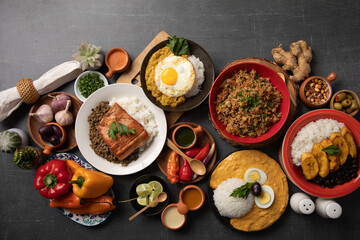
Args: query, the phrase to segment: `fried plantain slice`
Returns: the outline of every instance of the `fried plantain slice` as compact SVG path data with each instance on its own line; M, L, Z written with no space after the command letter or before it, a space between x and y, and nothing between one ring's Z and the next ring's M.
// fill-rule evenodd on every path
M312 153L317 160L319 165L319 175L323 178L325 178L329 173L329 161L327 157L327 154L323 151L322 151L319 143L315 143L313 146L312 151Z
M327 157L329 161L329 168L330 172L333 172L338 170L339 168L339 160L337 155L331 155L327 154ZM331 145L333 145L332 141L329 139L325 139L320 142L320 147L323 149Z
M335 133L332 133L329 138L335 146L336 146L341 149L340 153L338 153L340 165L343 165L346 161L349 154L349 147L345 138L339 133Z
M353 158L355 158L357 155L357 147L354 139L349 129L345 126L341 129L340 133L345 139L348 144L349 148L349 155Z
M302 154L301 158L303 175L304 175L307 180L310 180L314 178L318 175L319 171L319 165L316 159L312 153L308 152Z

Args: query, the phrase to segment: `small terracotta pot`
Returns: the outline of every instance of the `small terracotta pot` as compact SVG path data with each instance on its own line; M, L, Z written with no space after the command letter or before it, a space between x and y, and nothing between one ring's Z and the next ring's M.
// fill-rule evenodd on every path
M190 189L194 189L198 191L200 193L201 197L201 201L197 206L192 208L188 206L188 210L191 211L195 211L201 208L203 205L205 201L205 196L203 190L199 187L195 185L189 185L185 187L180 191L179 198L179 204L180 202L182 203L184 202L183 198L183 194L188 190Z
M348 94L352 96L353 98L358 104L360 107L360 100L357 94L354 92L350 90L341 90L339 91L334 94L333 95L330 102L330 109L338 110L334 108L335 98L338 94L343 92ZM356 110L349 114L351 116L355 116L359 111L359 110L360 109Z
M109 70L105 75L108 79L112 77L114 73L118 73L126 71L130 64L130 58L128 54L124 49L120 48L111 48L113 49L109 50L105 56L105 62Z
M320 76L313 76L306 79L301 85L299 89L299 95L301 100L308 106L312 108L321 108L327 105L330 101L332 95L332 91L331 82L335 80L337 78L337 74L334 72L333 72L329 74L327 78L324 78ZM323 103L317 104L313 103L307 99L305 91L308 84L312 79L318 79L322 80L327 84L329 91L329 95L327 99Z
M187 124L182 124L175 128L172 134L172 140L177 147L181 149L187 149L191 148L196 144L198 137L198 136L203 130L201 126L199 125L198 127L194 128ZM180 145L176 142L175 136L177 132L180 128L184 128L184 127L188 128L192 130L194 134L194 140L191 145L185 147Z
M181 215L179 212L180 217L184 218L183 219L183 222L178 225L175 227L170 226L166 224L166 220L164 219L168 216L166 216L166 212L171 208L175 208L171 210L175 211L173 210L177 211L177 204L175 203L172 204L169 204L162 212L161 216L161 220L164 226L169 229L172 230L177 230L184 226L185 223L187 219L187 215Z
M47 155L50 155L53 150L54 149L59 147L64 144L65 140L66 142L67 135L65 130L62 126L57 123L53 122L49 122L51 123L47 123L44 125L53 125L59 127L62 133L62 138L59 144L55 146L47 143L47 142L42 139L41 134L40 136L40 140L44 147L43 153Z

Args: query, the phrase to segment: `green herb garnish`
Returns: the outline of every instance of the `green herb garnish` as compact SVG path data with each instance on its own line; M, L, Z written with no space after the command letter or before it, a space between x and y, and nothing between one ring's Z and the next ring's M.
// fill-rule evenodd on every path
M329 154L329 155L333 155L337 154L341 152L340 148L336 147L338 146L333 145L329 145L329 146L321 150L323 151Z
M178 39L175 34L172 38L170 37L168 37L169 42L167 45L174 54L178 56L183 55L189 55L190 53L188 42L183 37Z
M100 88L104 87L104 83L102 79L100 79L99 75L95 73L91 73L83 76L79 79L78 87L81 94L83 96L86 98L88 97L94 92Z
M230 196L235 197L247 199L247 198L251 191L251 187L254 183L247 182L247 183L242 186L235 189L233 191L230 195Z
M108 136L113 139L115 140L116 138L116 134L119 134L119 136L126 135L128 133L133 135L134 133L135 135L135 130L134 128L130 129L129 130L127 126L116 121L113 121L110 125L109 131L108 132Z

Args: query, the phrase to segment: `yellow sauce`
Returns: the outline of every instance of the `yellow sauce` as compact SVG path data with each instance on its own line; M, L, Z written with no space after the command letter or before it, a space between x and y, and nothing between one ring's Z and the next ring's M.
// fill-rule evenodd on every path
M261 209L254 204L252 210L243 217L230 220L231 225L236 228L243 231L255 231L263 229L271 225L280 217L287 207L288 201L288 185L286 177L281 168L276 161L264 153L254 150L245 150L236 152L235 152L227 157L217 166L212 175L210 181L210 187L216 189L219 184L228 179L233 177L237 178L244 179L244 175L247 169L252 168L258 168L264 171L267 175L267 180L264 184L273 188L275 194L273 203L268 209Z
M184 223L185 219L185 215L180 214L177 209L177 206L175 205L173 206L171 206L166 209L163 215L163 219L164 223L167 227L175 229L176 228L178 228Z
M173 54L167 46L160 49L153 54L150 58L147 65L145 75L145 80L147 88L152 94L156 99L158 101L164 106L168 106L175 107L184 102L185 101L185 97L184 96L176 97L171 97L164 94L158 89L156 84L155 81L155 69L159 62L160 62L167 57Z
M201 194L197 189L193 188L187 188L182 194L182 198L183 202L187 205L189 210L195 209L201 204L202 200L202 196Z

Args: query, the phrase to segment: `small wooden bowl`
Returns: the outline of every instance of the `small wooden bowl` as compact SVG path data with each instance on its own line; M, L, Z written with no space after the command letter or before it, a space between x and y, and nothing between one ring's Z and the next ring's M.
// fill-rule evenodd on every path
M312 108L321 108L327 105L330 101L332 95L332 91L331 82L335 80L337 78L337 74L334 72L333 72L329 74L327 78L324 78L320 76L313 76L306 79L301 85L299 89L299 95L301 100L308 106ZM305 94L305 91L308 84L312 79L318 79L322 80L327 84L329 91L329 95L325 102L318 104L313 103L308 100Z
M77 143L75 137L75 120L74 123L64 128L67 133L67 137L65 143L59 147L53 150L56 152L66 152L76 147ZM43 124L37 121L36 117L28 117L28 130L33 141L41 148L45 147L40 139L40 134L39 136L38 130ZM51 95L65 94L69 96L72 102L72 104L69 110L73 115L74 119L76 119L77 114L82 104L82 103L78 98L71 94L64 92L52 92ZM51 105L52 98L46 95L40 98L37 103L34 104L30 110L30 113L35 113L38 108L43 104Z
M167 165L168 159L172 151L171 149L166 146L165 146L160 154L156 160L157 164L161 171L166 177L167 175ZM203 130L202 134L199 134L199 137L197 141L196 146L203 147L208 142L210 142L210 147L211 149L211 144L215 143L214 139L210 133L204 128L202 128ZM189 182L181 181L179 182L185 184L189 184L197 182L202 180L212 169L216 161L217 153L217 151L215 147L215 151L212 157L206 167L206 171L205 175L201 176L199 176L194 180ZM189 125L194 128L201 126L195 123L189 122L182 122L171 125L168 131L168 136L171 136L173 131L177 126L185 124ZM182 161L180 155L179 158L180 166L182 165Z
M357 94L354 92L350 90L341 90L339 91L334 94L333 95L330 102L330 109L338 110L334 108L335 98L338 94L343 92L352 96L357 102L360 107L360 100ZM359 110L360 109L356 110L349 114L351 116L355 116L359 111Z
M43 153L46 155L50 155L52 151L56 148L58 148L64 144L66 140L67 136L65 129L60 125L59 124L54 122L49 122L51 123L47 123L44 125L52 125L56 126L60 129L62 133L62 137L60 143L56 145L52 145L47 143L47 142L42 139L41 135L39 135L41 143L43 144L44 148Z

